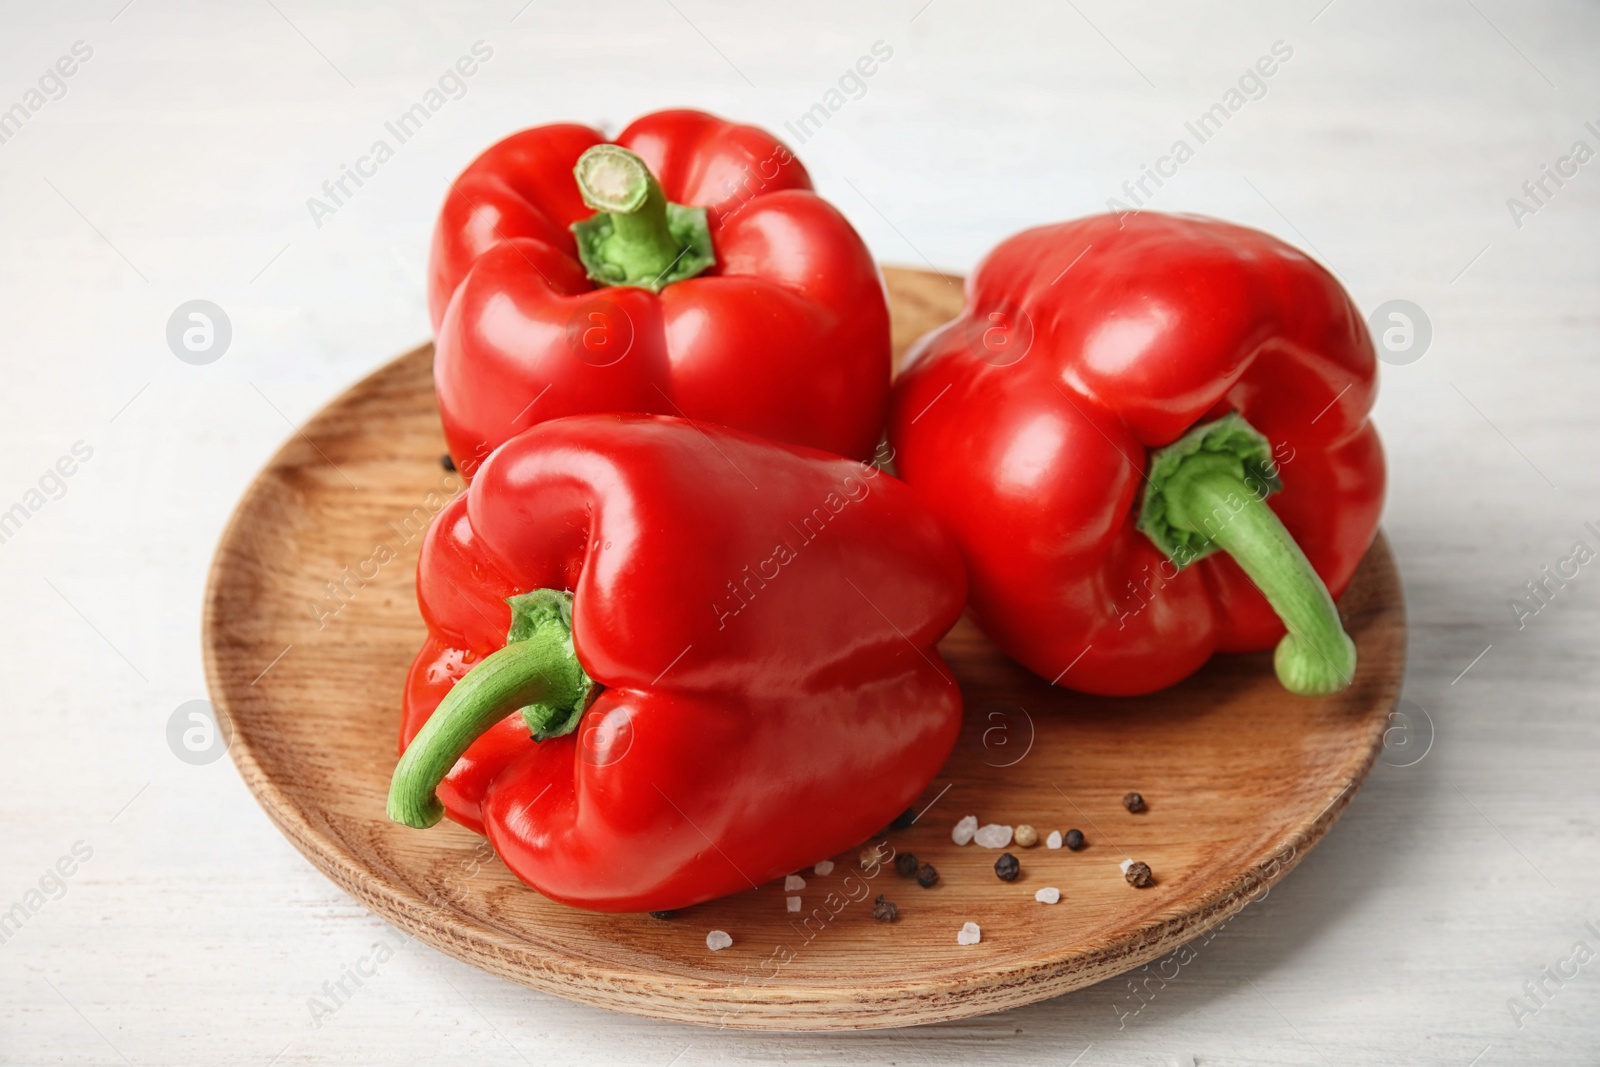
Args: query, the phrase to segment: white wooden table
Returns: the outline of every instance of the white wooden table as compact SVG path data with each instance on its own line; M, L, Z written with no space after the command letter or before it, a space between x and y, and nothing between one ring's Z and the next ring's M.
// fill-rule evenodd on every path
M94 4L7 5L0 17L0 108L24 105L0 145L0 319L5 325L2 511L24 505L0 546L4 638L0 909L23 907L0 946L0 1060L22 1063L553 1063L558 1064L869 1063L1591 1065L1600 1057L1600 961L1578 966L1575 942L1600 953L1600 727L1595 726L1597 563L1520 620L1507 603L1581 539L1600 549L1600 419L1600 160L1531 198L1522 190L1582 141L1600 151L1600 10L1575 3L1456 0L1401 6L1360 0L1215 5L852 0L765 14L710 0L454 4L450 13L405 5L95 0ZM666 1025L566 1003L487 977L419 945L407 945L316 1025L308 1002L394 933L336 890L277 835L225 760L190 766L168 748L168 718L204 694L197 619L208 556L233 503L264 458L330 395L427 335L422 280L430 221L446 182L478 149L519 126L567 118L619 124L658 105L701 105L785 134L880 40L893 55L804 134L798 153L884 261L967 270L993 241L1028 224L1097 211L1151 166L1277 42L1291 54L1147 201L1151 208L1211 213L1270 230L1322 257L1368 310L1398 298L1425 309L1433 341L1418 361L1386 366L1378 415L1393 470L1386 525L1405 572L1413 628L1406 696L1432 720L1432 747L1395 748L1326 842L1268 899L1239 916L1145 1002L1118 981L1024 1010L943 1027L830 1037L755 1036ZM480 40L493 52L461 90L330 214L306 206ZM231 345L210 365L182 363L167 346L168 316L192 298L216 302L232 322Z

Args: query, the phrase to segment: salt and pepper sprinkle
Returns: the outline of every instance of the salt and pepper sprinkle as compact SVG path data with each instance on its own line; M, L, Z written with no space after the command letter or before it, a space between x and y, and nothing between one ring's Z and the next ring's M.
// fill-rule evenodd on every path
M1022 848L1033 848L1042 841L1037 830L1031 825L978 824L976 816L968 815L959 820L952 829L952 841L959 846L975 843L989 849L1004 848L1013 843ZM941 880L938 872L931 864L919 863L914 853L899 852L894 861L897 874L907 878L914 877L922 888L931 888ZM1136 888L1147 888L1155 883L1150 865L1129 857L1118 865L1127 883ZM1052 829L1043 840L1046 849L1079 851L1087 845L1082 831L1074 827L1064 833ZM1014 854L1006 851L993 864L997 878L1008 883L1017 880L1021 865ZM874 901L871 914L876 921L888 923L898 921L898 906L881 893ZM977 923L965 922L957 934L958 945L967 946L981 943L981 930ZM712 930L705 938L709 950L717 952L732 946L734 940L726 931ZM864 870L880 865L884 855L876 844L862 849L858 861ZM1138 814L1149 810L1141 794L1131 791L1122 798L1127 812ZM1036 890L1034 900L1052 906L1063 898L1059 887L1048 886ZM784 890L791 894L806 887L806 879L798 873L785 877ZM915 812L909 808L892 822L890 829L906 829L914 822ZM821 860L811 869L817 877L826 877L836 870L834 860ZM800 895L788 895L785 899L787 913L798 913L803 906ZM650 911L651 918L670 921L675 915L674 910Z

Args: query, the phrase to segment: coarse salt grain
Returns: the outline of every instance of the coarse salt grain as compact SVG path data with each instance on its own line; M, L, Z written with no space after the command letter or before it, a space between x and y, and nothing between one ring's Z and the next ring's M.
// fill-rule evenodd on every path
M797 913L801 910L802 902L802 898L797 895L786 896L786 910L791 913Z
M1054 904L1059 902L1061 895L1059 889L1055 887L1046 887L1038 890L1035 894L1036 901L1047 904Z
M957 938L958 945L967 946L978 944L981 940L981 932L978 924L971 922L966 922L958 933Z
M1131 858L1125 858L1120 864L1120 870L1125 876L1135 861Z
M1045 843L1047 849L1061 849L1063 842L1063 838L1062 833L1058 830L1053 830L1048 836Z
M786 876L784 888L786 892L791 892L801 890L807 886L805 880L802 876L795 874Z
M813 867L814 874L820 877L824 877L832 873L835 868L835 863L831 860L823 860Z
M970 815L961 819L954 827L952 833L952 840L957 845L963 846L971 843L978 829L978 824L975 816Z
M1013 828L1007 825L987 824L976 831L973 840L982 847L993 849L1004 848L1012 842L1013 836Z
M729 947L733 944L733 938L727 933L720 930L714 930L707 934L706 941L707 947L713 951L719 951Z

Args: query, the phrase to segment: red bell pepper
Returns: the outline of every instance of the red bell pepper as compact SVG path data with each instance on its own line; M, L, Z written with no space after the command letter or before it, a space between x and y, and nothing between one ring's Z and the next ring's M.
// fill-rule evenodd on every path
M1216 221L1148 213L1097 217L1025 231L994 248L968 282L966 309L958 319L920 341L891 401L890 434L898 469L956 534L968 566L973 617L1005 651L1044 678L1093 694L1139 694L1165 687L1196 671L1212 654L1276 647L1275 666L1284 686L1303 695L1333 692L1352 679L1355 655L1331 597L1341 594L1375 535L1386 481L1381 447L1368 415L1376 389L1374 351L1359 310L1331 275L1301 252L1265 234Z
M487 149L451 186L437 223L430 260L429 305L436 339L435 380L446 440L458 465L469 474L495 446L538 421L575 413L635 410L711 421L857 458L866 458L879 442L888 393L891 363L888 311L881 278L865 245L842 214L814 193L805 168L768 133L700 112L677 110L645 115L608 144L600 132L581 125L550 125L524 130Z
M417 592L430 633L411 671L389 809L391 819L422 828L446 815L487 836L511 871L549 897L587 908L611 911L674 909L759 884L858 844L913 802L950 754L960 725L961 695L934 647L962 611L966 584L954 542L907 487L872 466L716 426L661 416L614 414L570 417L540 424L500 447L429 529L419 562Z

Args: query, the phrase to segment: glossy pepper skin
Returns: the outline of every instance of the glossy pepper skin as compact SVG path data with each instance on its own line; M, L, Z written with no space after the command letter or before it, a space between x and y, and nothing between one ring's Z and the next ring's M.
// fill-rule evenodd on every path
M912 804L944 762L960 729L961 695L934 647L962 611L966 583L955 543L906 486L867 464L674 417L611 413L543 422L502 445L429 529L420 558L416 589L429 633L409 676L401 734L403 754L466 670L478 671L507 644L508 598L538 590L571 590L570 649L600 691L570 734L536 742L515 706L501 710L437 787L446 815L487 836L509 869L548 897L598 911L647 911L681 907L748 888L856 845Z
M430 260L429 305L436 340L435 379L447 444L460 467L471 473L492 448L538 421L576 413L634 410L715 422L857 458L866 458L879 442L889 387L891 362L888 312L881 277L863 242L840 212L815 194L805 168L780 142L763 131L696 111L676 110L643 115L615 138L649 168L668 202L704 209L715 264L696 276L665 283L658 291L632 284L599 285L580 260L572 226L596 216L574 174L581 157L606 141L600 132L578 124L547 125L518 132L485 151L452 185L437 221Z
M1142 694L1173 684L1199 668L1214 653L1264 649L1283 638L1285 624L1230 554L1170 555L1139 527L1162 451L1192 447L1197 426L1239 434L1238 418L1260 433L1265 462L1245 471L1245 480L1282 524L1333 596L1341 594L1374 536L1386 483L1382 451L1368 414L1376 389L1374 352L1360 312L1333 277L1303 253L1261 232L1208 219L1147 213L1099 216L1025 231L996 247L971 276L963 315L920 341L895 389L889 423L898 468L955 534L968 566L973 617L1005 651L1042 677L1074 690L1111 695ZM1214 527L1222 537L1231 527L1225 508Z

